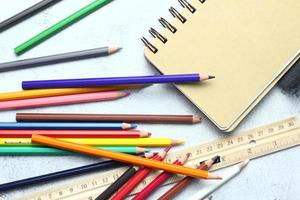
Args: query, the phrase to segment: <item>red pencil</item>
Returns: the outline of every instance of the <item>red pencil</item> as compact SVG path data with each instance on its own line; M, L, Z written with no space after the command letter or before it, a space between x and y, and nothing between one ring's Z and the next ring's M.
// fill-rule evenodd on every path
M141 168L116 194L110 199L113 200L121 200L125 199L127 195L129 195L132 190L152 171L152 169L146 168ZM162 161L166 156L171 147L172 146L169 146L161 152L153 157L152 159L155 160Z
M135 130L0 130L0 138L31 138L32 134L37 134L50 137L61 138L136 138L147 137L151 136L151 133L145 131Z
M132 199L135 200L141 200L145 199L156 189L171 176L172 176L172 173L164 172L163 172L159 175L151 182L140 192ZM181 160L177 160L173 162L173 164L180 165L182 165L187 161L191 154L189 153Z

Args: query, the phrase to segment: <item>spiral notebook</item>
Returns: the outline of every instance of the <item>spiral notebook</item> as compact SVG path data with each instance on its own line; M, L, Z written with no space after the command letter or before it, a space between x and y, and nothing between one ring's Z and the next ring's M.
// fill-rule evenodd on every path
M158 19L165 28L160 33L151 27L150 32L155 38L152 42L143 37L143 41L147 46L145 53L146 58L163 74L192 73L197 72L215 75L216 79L198 84L184 84L175 86L192 102L220 129L227 132L232 131L255 106L269 91L297 60L300 55L300 0L208 0L204 1L194 0L189 2L185 0L178 1L184 7L181 11L172 7L168 10L174 16L174 20L169 22L163 18Z

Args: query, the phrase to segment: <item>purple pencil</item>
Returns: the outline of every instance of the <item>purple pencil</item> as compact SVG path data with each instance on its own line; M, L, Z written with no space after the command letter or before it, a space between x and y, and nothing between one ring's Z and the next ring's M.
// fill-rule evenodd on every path
M31 89L54 88L62 88L93 87L117 85L141 84L169 83L181 83L194 82L198 82L214 78L214 76L199 74L198 72L193 74L187 74L165 75L161 75L141 76L119 77L92 78L78 79L71 79L51 80L29 81L23 81L22 84L23 89Z

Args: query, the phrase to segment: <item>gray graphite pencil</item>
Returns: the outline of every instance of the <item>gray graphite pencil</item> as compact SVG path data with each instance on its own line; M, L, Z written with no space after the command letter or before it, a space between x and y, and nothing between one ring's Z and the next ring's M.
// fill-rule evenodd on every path
M62 0L43 0L26 9L15 15L7 19L0 23L0 32L2 32L15 25L26 19L43 10L57 3Z
M72 61L97 57L106 56L114 53L121 49L120 48L106 47L101 47L103 48L98 48L92 49L73 52L64 53L60 54L46 56L40 57L21 60L3 63L0 63L0 72L10 71L24 69L39 66L53 64Z

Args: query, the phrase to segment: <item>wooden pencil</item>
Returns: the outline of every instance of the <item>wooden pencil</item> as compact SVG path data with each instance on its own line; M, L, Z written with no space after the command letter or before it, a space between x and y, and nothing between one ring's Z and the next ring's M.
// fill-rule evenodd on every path
M21 109L35 108L42 107L54 106L65 105L69 105L82 103L97 102L102 101L115 100L129 95L129 92L123 91L109 91L105 92L100 92L81 94L64 95L62 96L46 97L20 100L4 101L0 103L0 111L12 110Z
M63 53L59 54L40 57L14 61L10 62L2 63L0 63L0 72L3 72L17 70L46 65L54 64L73 61L91 58L98 57L107 56L112 54L120 50L120 48L110 47L104 47L100 48L85 50L80 51Z
M143 200L145 199L152 193L164 182L171 176L172 176L172 174L167 172L162 172L153 180L141 191L131 200ZM191 154L189 153L185 155L181 160L177 160L173 162L173 164L178 165L185 165L183 164L187 161Z
M114 91L119 90L134 89L141 88L144 86L140 85L125 85L121 86L111 86L95 88L72 88L52 89L43 89L31 90L27 90L12 92L6 92L0 93L0 102L3 101L19 100L26 99L30 99L44 97L48 97L59 96L76 94L91 93L97 92Z
M182 180L177 183L170 189L159 198L159 200L168 200L172 199L178 194L186 187L192 182L193 178L191 177L186 177L182 179ZM198 169L203 170L208 170L214 163L218 162L220 158L219 156L218 156L213 157L213 158L203 162L198 166Z
M125 199L127 195L129 195L132 190L143 180L149 175L152 170L152 169L143 167L145 168L140 168L128 182L110 199L113 200L118 200ZM161 152L157 155L155 155L152 159L157 161L161 161L164 159L171 148L173 146L170 146L166 148Z
M0 23L0 33L17 24L25 20L34 15L47 8L61 1L62 0L43 0L39 2L30 7L11 17L5 20Z
M142 138L151 136L151 133L145 131L137 130L1 130L1 127L0 130L0 137L3 138L31 138L32 134L37 134L51 137L60 138Z
M87 122L116 121L120 121L129 123L133 122L134 123L158 123L181 124L193 124L201 122L201 118L197 116L191 115L164 115L142 114L75 114L53 113L16 113L16 121L36 121L47 122L54 121L67 121L74 122L78 121L82 122L87 121Z
M183 143L185 141L181 140L175 140L167 138L57 138L58 140L73 143L84 145L97 146L133 146L154 147L162 147L172 145L179 145ZM0 146L37 146L38 144L32 142L31 138L0 138Z
M77 152L89 155L102 157L114 160L121 162L128 163L137 166L142 166L158 170L162 170L173 173L178 174L182 174L187 176L191 176L196 178L213 179L221 179L221 177L217 176L206 171L191 168L187 167L170 164L158 161L142 158L136 156L100 149L85 145L82 145L61 140L44 136L38 135L32 135L32 141L36 143L48 146Z

